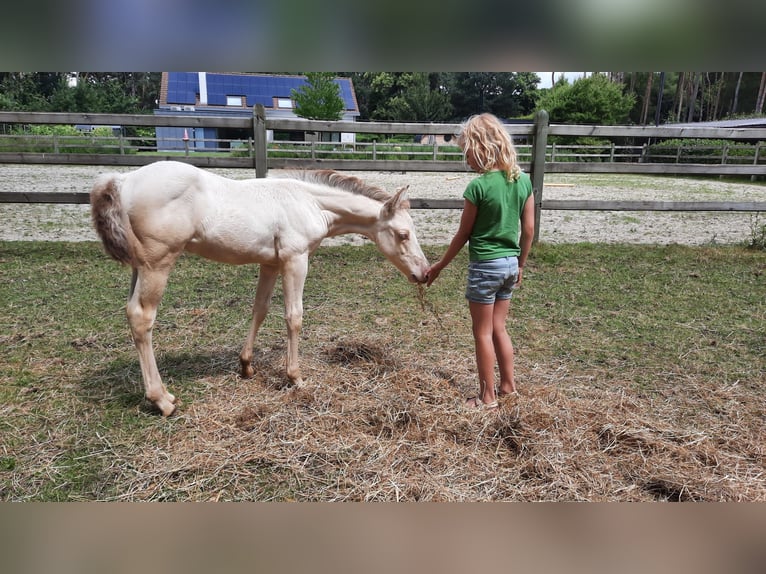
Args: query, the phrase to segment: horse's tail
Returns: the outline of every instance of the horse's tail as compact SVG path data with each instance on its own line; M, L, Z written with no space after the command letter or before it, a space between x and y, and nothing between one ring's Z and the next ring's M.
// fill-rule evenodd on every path
M130 265L135 267L135 257L131 249L129 238L133 235L127 217L123 212L120 194L123 180L121 174L104 174L97 179L90 193L91 214L94 227L102 242L107 253L118 262Z

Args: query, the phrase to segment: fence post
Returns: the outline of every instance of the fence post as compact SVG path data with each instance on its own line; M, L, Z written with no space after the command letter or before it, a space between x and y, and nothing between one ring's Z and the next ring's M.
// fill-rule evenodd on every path
M754 164L756 167L759 163L759 158L761 147L761 141L758 141L756 145L754 157ZM751 182L753 182L757 181L758 177L759 176L753 175L751 175L750 178Z
M535 115L535 130L533 142L532 159L530 169L530 174L534 194L535 210L535 226L533 243L539 241L540 221L544 180L545 162L548 132L549 130L549 116L546 110L539 110Z
M253 124L254 146L254 158L256 178L265 178L267 175L267 138L265 122L265 107L261 104L256 104L253 109Z

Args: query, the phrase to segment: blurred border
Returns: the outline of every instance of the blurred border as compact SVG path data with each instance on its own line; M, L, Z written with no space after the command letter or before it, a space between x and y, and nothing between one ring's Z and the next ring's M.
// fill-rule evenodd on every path
M43 1L14 4L4 8L4 25L0 40L0 58L4 69L43 71L85 69L103 71L202 69L221 71L419 70L438 71L477 70L482 71L568 69L614 70L669 69L760 69L764 58L762 35L766 4L744 0L545 0L523 3L498 0L389 2L223 0L216 2L201 0L74 0L68 2Z
M47 1L5 6L0 59L5 70L135 70L206 69L223 71L438 70L691 69L761 69L764 59L762 33L766 4L742 0L595 0L512 3L496 0L368 3L296 1L117 0ZM754 504L305 504L199 504L4 503L0 505L0 562L5 572L78 574L158 571L215 572L239 571L320 573L407 571L477 572L481 570L558 572L761 573L766 560L764 505Z
M431 572L528 571L571 574L628 573L754 574L762 571L766 556L763 540L766 522L762 504L553 504L545 503L385 504L271 503L221 504L209 503L117 504L76 503L66 504L25 503L0 505L0 552L4 572L76 574L183 571L190 574L217 572L308 572L323 574L427 571Z

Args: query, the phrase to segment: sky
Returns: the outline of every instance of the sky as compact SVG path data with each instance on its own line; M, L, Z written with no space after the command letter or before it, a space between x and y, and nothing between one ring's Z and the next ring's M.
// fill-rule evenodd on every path
M570 83L587 75L591 72L549 72L534 72L540 77L541 81L537 88L548 88L552 87L552 73L555 74L555 80L558 81L562 74L565 76Z

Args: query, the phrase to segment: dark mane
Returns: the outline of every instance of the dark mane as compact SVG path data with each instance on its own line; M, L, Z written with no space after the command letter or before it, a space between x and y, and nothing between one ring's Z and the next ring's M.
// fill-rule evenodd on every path
M290 173L289 177L302 180L308 182L317 183L345 190L351 193L365 196L378 201L383 202L391 198L391 194L384 189L366 184L361 179L354 176L344 175L332 170L305 170Z

